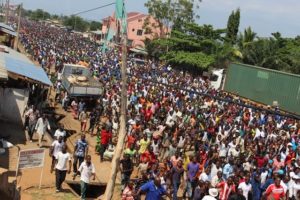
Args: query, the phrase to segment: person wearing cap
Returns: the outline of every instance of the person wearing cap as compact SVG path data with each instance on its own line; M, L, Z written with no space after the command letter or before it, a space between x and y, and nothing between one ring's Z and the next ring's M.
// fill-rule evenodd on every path
M298 199L298 195L297 195L300 190L300 176L298 175L293 175L295 176L291 177L291 181L289 183L289 198L293 199L291 198Z
M219 191L215 188L210 188L208 191L208 195L204 196L202 200L217 200L218 192Z

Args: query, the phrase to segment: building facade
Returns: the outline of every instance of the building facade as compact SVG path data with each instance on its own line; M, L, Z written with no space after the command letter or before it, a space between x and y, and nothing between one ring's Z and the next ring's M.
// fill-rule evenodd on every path
M144 43L147 38L151 40L155 38L161 37L166 34L167 29L165 28L160 28L158 23L152 16L137 12L129 12L127 15L127 28L128 42L128 46L135 48L135 47L139 47L143 48L145 47L145 43ZM114 15L103 19L102 31L103 35L113 34L114 36L116 35L118 31L117 20L116 20Z

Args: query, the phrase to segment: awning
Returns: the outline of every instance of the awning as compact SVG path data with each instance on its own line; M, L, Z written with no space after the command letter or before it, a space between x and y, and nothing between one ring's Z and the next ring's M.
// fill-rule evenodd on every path
M15 59L11 57L5 56L5 65L6 69L8 72L20 75L36 81L49 86L52 86L52 83L48 77L45 71L40 67L36 66L32 63L25 62L21 60Z
M101 35L102 33L102 31L98 30L96 31L92 31L90 32L96 35Z
M0 23L0 30L6 33L16 37L17 35L17 34L14 29L10 26L4 23Z
M137 48L132 48L129 50L135 53L144 55L148 55L148 53L144 50Z

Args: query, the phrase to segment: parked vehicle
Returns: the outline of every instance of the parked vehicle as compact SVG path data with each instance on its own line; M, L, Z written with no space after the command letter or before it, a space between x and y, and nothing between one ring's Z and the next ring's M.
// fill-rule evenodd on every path
M63 86L71 97L82 96L99 96L103 93L103 89L102 84L93 77L90 72L89 69L84 66L78 65L69 64L65 64L63 69L62 72L62 84Z

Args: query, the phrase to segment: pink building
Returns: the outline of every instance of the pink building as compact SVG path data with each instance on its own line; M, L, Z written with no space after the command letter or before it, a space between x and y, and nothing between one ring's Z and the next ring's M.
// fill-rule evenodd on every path
M137 12L129 12L127 15L127 25L128 43L130 47L145 47L145 46L144 42L147 38L152 39L159 37L161 37L164 33L161 33L162 32L158 26L157 22L152 16ZM106 35L107 34L109 29L111 29L115 32L117 32L117 27L115 17L113 13L113 16L108 17L103 19L102 32L102 34ZM148 25L146 27L144 26L145 22L146 21ZM165 29L164 28L164 32L167 30Z

